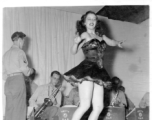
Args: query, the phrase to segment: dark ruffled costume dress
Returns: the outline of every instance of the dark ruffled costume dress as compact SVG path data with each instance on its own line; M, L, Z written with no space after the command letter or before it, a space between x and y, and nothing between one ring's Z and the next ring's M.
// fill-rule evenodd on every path
M103 60L104 52L106 48L106 43L103 41L100 42L100 41L96 39L93 39L83 44L82 49L85 56L85 58L81 63L64 74L64 75L69 76L76 76L74 77L78 79L82 78L86 78L84 77L89 76L94 79L99 79L103 81L104 82L110 81L110 77L106 70L104 69L102 61Z

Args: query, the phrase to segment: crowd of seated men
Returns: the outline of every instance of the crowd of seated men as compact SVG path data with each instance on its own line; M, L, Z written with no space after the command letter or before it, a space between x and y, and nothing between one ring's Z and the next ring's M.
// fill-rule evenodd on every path
M79 106L80 103L79 98L78 88L73 86L69 83L63 80L63 78L61 74L57 71L53 71L50 76L50 81L49 83L44 85L38 86L33 82L35 75L30 76L28 82L26 82L27 88L27 102L29 107L35 108L35 110L39 108L44 102L45 97L46 98L50 98L52 102L52 105L47 107L41 115L41 117L42 119L53 120L53 117L58 115L58 111L60 108L61 107L69 105L74 106ZM117 77L114 77L111 79L112 83L112 88L108 90L105 90L104 105L105 107L110 106L124 107L126 110L126 114L135 108L135 106L125 93L125 89L122 85L122 81ZM146 93L144 97L142 99L139 105L139 107L144 108L148 106L149 106L149 93ZM60 87L58 86L62 86L56 96L53 96L54 90L54 89ZM28 112L28 118L31 114L32 113L29 114Z

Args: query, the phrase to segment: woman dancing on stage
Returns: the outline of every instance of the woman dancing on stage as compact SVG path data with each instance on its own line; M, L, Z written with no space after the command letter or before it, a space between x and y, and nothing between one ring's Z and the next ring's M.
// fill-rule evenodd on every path
M93 109L88 119L89 120L97 120L104 106L103 103L104 88L109 82L107 81L110 81L110 77L106 71L103 66L103 58L106 45L112 46L116 46L121 47L122 42L117 41L109 39L109 38L104 35L103 34L101 29L100 22L97 17L97 16L94 12L90 11L87 12L87 13L82 16L80 21L77 22L77 31L78 37L75 38L73 47L72 48L72 54L76 54L80 48L82 48L85 58L79 65L70 70L64 74L65 79L70 82L71 81L76 83L79 82L78 84L80 101L80 105L74 114L72 120L80 120L83 115L89 108L92 103Z

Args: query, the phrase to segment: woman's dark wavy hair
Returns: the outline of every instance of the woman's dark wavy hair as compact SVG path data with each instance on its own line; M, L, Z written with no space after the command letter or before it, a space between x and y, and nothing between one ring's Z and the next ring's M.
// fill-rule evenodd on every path
M86 12L83 16L82 14L81 20L78 20L76 23L76 30L77 28L76 34L80 35L79 36L84 32L86 32L86 28L84 24L87 16L89 14L94 14L96 17L97 22L95 27L95 31L98 36L102 36L104 34L101 22L98 18L95 12L91 11Z

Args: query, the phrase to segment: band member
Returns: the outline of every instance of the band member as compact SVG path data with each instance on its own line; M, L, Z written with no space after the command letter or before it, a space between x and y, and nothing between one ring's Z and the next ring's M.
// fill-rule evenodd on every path
M139 105L140 108L144 108L149 107L149 92L146 92L140 102Z
M57 71L53 71L51 74L50 79L50 83L48 84L42 85L38 87L32 96L29 101L30 106L34 107L36 111L44 102L45 97L46 98L50 98L53 103L53 106L47 106L47 107L41 115L40 115L42 119L53 120L53 117L57 115L58 109L60 107L61 103L61 97L62 99L61 92L59 91L54 98L53 94L54 92L60 83L60 86L62 81L61 76L61 74Z

